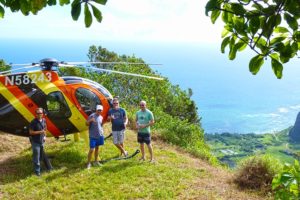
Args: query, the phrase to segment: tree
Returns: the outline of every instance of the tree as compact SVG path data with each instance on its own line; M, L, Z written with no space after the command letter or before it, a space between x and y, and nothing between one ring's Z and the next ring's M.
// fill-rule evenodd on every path
M7 65L4 60L0 59L0 71L6 71L11 69L11 66Z
M102 16L101 11L94 5L97 4L105 5L107 1L108 0L73 0L72 3L69 1L71 0L0 0L0 18L4 17L5 12L4 8L9 8L13 12L17 12L21 11L25 16L29 15L31 13L35 15L40 11L46 7L49 6L55 6L58 1L60 6L69 5L71 3L71 17L72 15L73 20L77 21L81 13L81 9L84 9L84 16L85 26L89 28L93 20L92 13L98 22L102 22Z
M118 96L122 99L126 99L126 105L135 107L141 99L151 102L151 106L159 108L164 112L174 117L176 117L182 120L186 120L190 123L196 124L200 124L200 120L198 116L197 109L195 102L191 100L192 90L184 91L180 89L178 85L174 86L167 80L160 81L140 78L110 73L112 74L102 73L100 77L98 73L87 73L87 78L100 82L114 95ZM108 64L104 67L108 69L132 73L152 76L157 74L146 64L143 59L133 56L119 55L100 46L98 47L93 45L89 49L88 58L93 62L108 62L115 61L124 62L130 64ZM133 63L145 63L140 65L133 65ZM98 66L102 68L104 66Z
M206 5L206 15L210 15L212 23L215 23L217 19L221 16L222 21L225 23L222 35L223 40L221 44L221 52L225 54L225 48L229 46L229 59L234 60L238 51L242 51L246 49L247 46L257 54L249 61L249 69L252 74L257 74L266 59L270 59L273 71L277 78L282 78L283 64L288 62L297 55L300 48L300 33L299 29L300 7L300 0L209 0Z

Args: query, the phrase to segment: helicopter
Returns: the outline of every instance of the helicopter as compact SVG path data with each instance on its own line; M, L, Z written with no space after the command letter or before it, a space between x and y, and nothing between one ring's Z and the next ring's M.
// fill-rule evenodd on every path
M59 67L75 67L78 65L87 63L92 64L117 64L122 62L60 62L53 58L45 58L36 63L24 64L16 64L11 66L23 66L25 67L0 72L0 131L19 136L29 137L28 125L35 116L35 110L40 107L44 109L45 117L47 125L47 134L56 138L70 134L86 131L88 128L85 124L86 120L91 113L95 112L96 105L103 105L102 115L105 123L106 122L109 109L112 107L112 102L113 96L104 86L94 81L85 78L73 76L64 76L60 77L58 71ZM117 71L93 67L91 67L92 70L111 73L115 73L159 80L163 80L163 78ZM37 70L23 72L19 72L20 69L41 68ZM146 64L144 63L132 63L135 64ZM152 64L156 66L161 64Z

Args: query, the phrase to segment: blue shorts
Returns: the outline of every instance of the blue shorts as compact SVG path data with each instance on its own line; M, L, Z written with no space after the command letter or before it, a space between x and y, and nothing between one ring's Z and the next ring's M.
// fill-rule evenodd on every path
M146 143L148 146L151 142L151 138L149 133L138 133L138 135L137 139L138 143L143 144L141 143Z
M103 145L104 145L104 137L103 136L99 136L101 137L97 139L95 138L89 138L90 140L90 148L93 149L98 146Z

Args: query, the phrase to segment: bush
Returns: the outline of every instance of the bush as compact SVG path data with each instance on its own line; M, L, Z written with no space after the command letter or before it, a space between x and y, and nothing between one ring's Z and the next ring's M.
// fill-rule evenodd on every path
M272 188L275 192L275 199L299 199L300 195L300 167L299 162L295 159L294 165L286 164L283 169L280 173L276 175L272 182Z
M266 192L271 191L271 186L272 180L277 173L282 169L282 166L278 160L268 155L264 155L262 156L255 156L247 158L239 163L239 165L236 175L235 173L234 183L236 183L240 188L247 189L258 189L262 191L262 192Z

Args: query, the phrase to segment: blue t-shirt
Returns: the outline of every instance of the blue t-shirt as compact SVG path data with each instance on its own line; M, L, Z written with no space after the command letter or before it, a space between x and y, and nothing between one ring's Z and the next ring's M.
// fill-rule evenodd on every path
M108 113L109 116L111 116L112 127L112 131L120 131L125 129L125 125L124 124L126 116L126 112L123 108L119 108L117 109L111 108Z
M94 138L97 139L101 137L99 136L103 136L103 132L102 123L103 118L102 116L95 113L92 113L88 118L87 120L89 120L94 117L96 122L91 122L89 125L89 136L90 138Z

